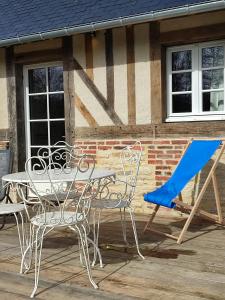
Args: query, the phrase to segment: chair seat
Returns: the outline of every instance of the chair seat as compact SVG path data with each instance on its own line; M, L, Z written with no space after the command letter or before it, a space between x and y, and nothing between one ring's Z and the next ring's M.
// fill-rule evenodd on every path
M124 208L129 206L129 202L125 200L118 201L118 200L105 199L103 200L92 200L91 204L91 208L97 208L101 209L108 208Z
M76 224L84 220L85 218L85 216L81 213L77 213L68 211L64 211L63 215L59 212L49 212L45 214L36 215L36 216L31 219L31 223L37 226L57 227L60 227L72 225Z
M76 202L78 201L80 196L77 192L73 191L68 192L70 193L65 192L61 192L56 194L51 194L45 195L44 194L43 199L50 201L54 201L57 202L55 201L64 202L66 200L74 200ZM56 197L57 194L57 199Z
M0 215L3 215L15 213L23 211L25 209L24 204L14 203L12 204L1 204L0 207Z

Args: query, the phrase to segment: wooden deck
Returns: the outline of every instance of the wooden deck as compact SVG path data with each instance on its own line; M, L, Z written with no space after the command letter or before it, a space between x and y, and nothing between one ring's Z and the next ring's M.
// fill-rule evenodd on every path
M50 234L44 243L42 265L37 299L65 299L124 299L172 300L193 300L198 299L225 300L225 228L199 220L195 220L186 237L190 239L179 246L173 240L158 236L150 232L142 234L146 216L136 216L141 249L146 259L142 260L137 256L135 247L125 248L122 238L119 215L108 214L103 217L104 222L101 226L101 237L100 241L102 250L103 261L105 265L102 270L98 265L93 269L93 276L100 289L94 291L89 282L85 269L81 267L79 260L77 242L72 233L68 231L54 232ZM26 275L19 275L20 259L16 227L9 221L4 230L0 231L0 299L28 299L33 286L33 271ZM178 230L183 223L181 219L158 219L156 228L165 229L169 232ZM133 244L132 228L128 222L128 238Z

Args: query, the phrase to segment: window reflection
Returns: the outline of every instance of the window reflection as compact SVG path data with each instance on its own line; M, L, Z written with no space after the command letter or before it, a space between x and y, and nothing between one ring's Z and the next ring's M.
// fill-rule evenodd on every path
M46 92L46 72L44 68L38 68L36 69L32 69L28 71L29 89L29 93L39 93Z

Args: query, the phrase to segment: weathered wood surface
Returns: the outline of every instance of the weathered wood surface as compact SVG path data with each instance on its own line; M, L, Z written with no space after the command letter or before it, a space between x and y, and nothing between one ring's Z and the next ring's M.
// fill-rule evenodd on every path
M147 217L139 215L136 222L139 235L141 250L146 258L144 262L137 255L135 247L125 248L122 238L119 215L111 213L103 216L100 233L100 242L104 265L103 270L97 265L93 270L93 277L99 286L99 290L92 289L87 277L86 271L81 266L79 260L77 241L73 233L66 230L56 231L50 234L44 243L42 265L37 299L132 299L170 300L174 299L185 300L224 300L225 290L225 266L224 262L225 250L224 235L225 229L209 223L197 220L193 222L187 235L189 240L180 246L170 239L164 238L149 232L145 234L142 233ZM13 223L9 223L0 233L0 299L27 299L33 285L33 271L26 275L19 275L19 268L20 260L16 228ZM183 224L184 220L180 219L163 219L157 218L155 228L165 230L169 233L180 229ZM128 225L128 240L133 244L133 238L130 221Z

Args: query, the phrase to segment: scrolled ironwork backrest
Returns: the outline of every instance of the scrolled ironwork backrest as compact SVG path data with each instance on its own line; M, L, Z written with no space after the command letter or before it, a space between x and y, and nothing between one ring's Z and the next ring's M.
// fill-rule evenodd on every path
M91 179L95 165L95 161L92 156L75 152L73 147L59 147L49 153L43 151L38 153L39 155L31 157L28 159L25 165L25 169L29 178L29 188L36 197L25 199L23 200L27 203L33 203L36 215L41 216L43 224L49 221L49 216L51 219L51 224L53 225L71 223L72 219L77 218L77 221L86 220L90 209L90 202L94 195L93 185ZM40 187L43 183L44 187Z
M130 203L134 197L139 170L142 152L142 147L140 142L136 142L135 144L127 146L128 147L123 148L120 154L121 172L116 173L116 178L108 178L102 179L99 185L98 193L96 199L100 201L103 200L105 201L105 207L112 208L119 207L122 201L126 201Z
M127 191L128 194L129 192L129 202L133 199L135 192L140 165L142 153L142 146L140 141L136 141L133 145L129 145L122 149L121 153L120 154L120 160L122 167L122 174L123 180L127 182L128 186Z

